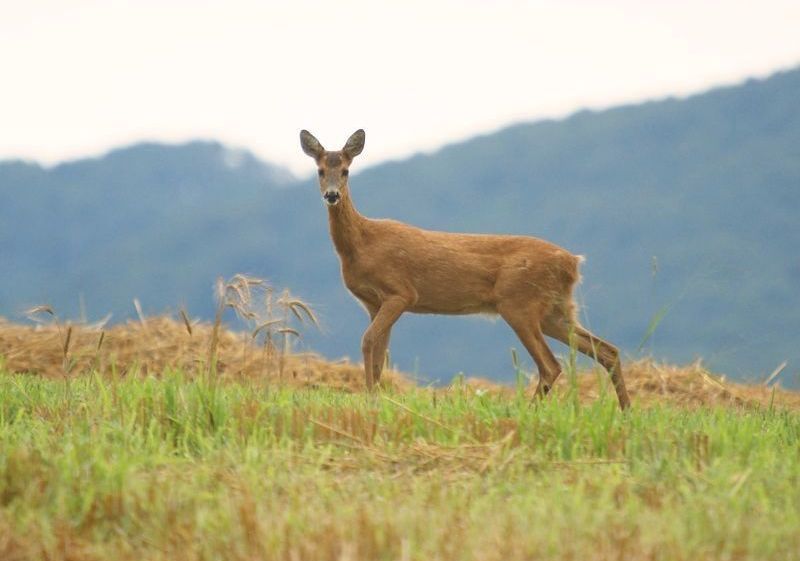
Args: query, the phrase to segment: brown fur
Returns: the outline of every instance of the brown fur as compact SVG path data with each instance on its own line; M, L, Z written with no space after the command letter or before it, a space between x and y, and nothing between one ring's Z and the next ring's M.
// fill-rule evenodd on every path
M323 193L336 189L341 197L338 203L328 208L330 232L341 263L345 285L368 311L372 320L362 340L367 387L379 382L392 326L404 312L447 314L491 313L500 315L511 326L535 361L540 373L537 395L545 396L562 370L543 338L547 335L569 344L601 363L610 372L622 409L629 405L617 349L584 329L576 320L572 292L579 278L580 258L547 241L523 236L463 234L423 230L397 221L368 219L357 211L351 200L346 170L363 147L364 133L360 130L351 136L341 152L327 152L308 131L301 131L301 143L305 152L315 158L320 171L320 188Z

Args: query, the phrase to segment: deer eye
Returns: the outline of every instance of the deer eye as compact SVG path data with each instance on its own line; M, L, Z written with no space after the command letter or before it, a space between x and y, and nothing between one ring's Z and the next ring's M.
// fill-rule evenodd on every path
M349 170L347 169L343 169L342 172L342 176L344 177L348 177L349 173Z
M319 177L323 177L324 175L324 170L322 169L318 169L318 173Z

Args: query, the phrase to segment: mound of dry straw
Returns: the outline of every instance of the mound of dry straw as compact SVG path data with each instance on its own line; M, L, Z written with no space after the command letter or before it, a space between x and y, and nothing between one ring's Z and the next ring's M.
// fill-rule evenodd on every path
M255 339L252 332L234 332L220 325L158 315L110 327L55 323L26 325L0 320L0 358L6 371L51 377L72 376L95 370L103 374L160 376L168 369L179 369L191 375L206 373L212 360L216 363L215 374L225 379L255 379L301 386L326 386L359 392L365 386L362 366L346 361L331 362L311 354L294 354L279 346ZM695 406L717 404L740 406L765 406L769 404L800 408L800 393L769 387L733 383L710 373L699 363L681 367L659 364L652 361L640 361L625 364L625 373L629 391L639 405L666 402ZM596 399L608 379L601 370L577 376L579 395L585 401ZM481 379L469 379L461 386L472 392L513 393L512 388ZM384 372L383 383L400 390L412 387L413 383L400 373L390 369ZM566 391L569 381L563 375L555 387L556 392Z
M626 385L635 404L646 405L668 403L691 407L715 405L747 407L763 407L776 406L800 409L800 392L783 389L777 385L769 386L731 382L724 377L711 373L698 361L689 365L679 366L659 363L649 358L636 361L623 363ZM594 370L579 373L576 379L578 393L582 402L596 400L602 392L614 394L607 373L597 366ZM497 392L511 394L514 390L487 380L474 378L466 380L466 384L472 391L493 393ZM564 393L569 391L570 381L566 375L562 375L554 386L553 393Z
M67 324L23 325L0 319L0 356L6 371L51 377L71 376L95 370L103 374L160 376L169 369L178 369L192 376L208 372L212 340L216 337L215 374L225 379L263 379L305 386L323 385L345 389L355 389L362 385L363 373L360 366L344 361L330 362L312 354L287 353L274 346L254 343L251 333L232 331L223 327L217 329L210 323L184 321L164 316L157 316L113 326L106 329L84 325ZM389 385L400 388L409 384L400 374L390 371L384 374Z

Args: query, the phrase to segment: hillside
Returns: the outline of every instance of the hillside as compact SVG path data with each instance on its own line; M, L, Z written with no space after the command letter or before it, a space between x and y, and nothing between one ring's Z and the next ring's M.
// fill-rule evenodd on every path
M120 321L132 312L131 299L137 296L149 307L163 308L181 303L211 309L211 287L219 271L223 271L227 246L237 243L243 231L237 220L243 208L258 201L268 192L286 187L293 178L286 170L260 162L248 152L232 150L214 142L194 142L176 147L149 143L116 150L100 158L73 162L46 169L34 164L19 162L0 164L0 245L5 273L0 281L0 315L14 317L31 304L50 303L63 315L75 318L80 312L79 300L84 299L89 316L96 318L111 312Z
M763 376L784 360L789 360L783 383L796 383L800 354L791 334L800 332L800 271L798 213L800 199L800 69L679 100L670 99L598 112L580 112L565 120L524 123L427 154L354 172L351 183L356 204L367 216L397 218L425 227L449 230L519 233L544 237L588 257L579 295L586 324L635 356L652 320L661 310L663 317L641 352L681 363L701 356L712 369L741 377ZM286 171L215 143L194 143L181 146L139 145L48 169L21 161L0 163L0 257L0 315L16 318L26 306L49 301L65 316L78 316L81 298L91 319L113 312L116 321L133 315L132 298L138 296L149 313L185 304L191 313L211 318L213 279L242 271L266 277L311 301L321 313L325 330L308 338L309 345L329 356L358 356L359 340L367 318L343 288L328 234L325 211L311 182L292 180ZM508 379L513 375L507 348L520 346L506 325L470 318L407 317L400 321L393 335L392 358L402 369L444 382L456 372Z

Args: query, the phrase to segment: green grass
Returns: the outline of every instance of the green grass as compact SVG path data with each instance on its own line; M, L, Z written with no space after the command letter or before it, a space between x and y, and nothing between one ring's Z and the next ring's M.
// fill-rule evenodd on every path
M237 560L271 559L502 560L545 559L781 559L800 559L800 413L779 410L689 409L667 406L619 412L612 395L586 406L567 396L530 406L526 399L475 395L463 390L424 390L375 396L244 383L211 384L167 372L162 379L78 377L69 382L8 374L0 374L0 559L214 559Z

